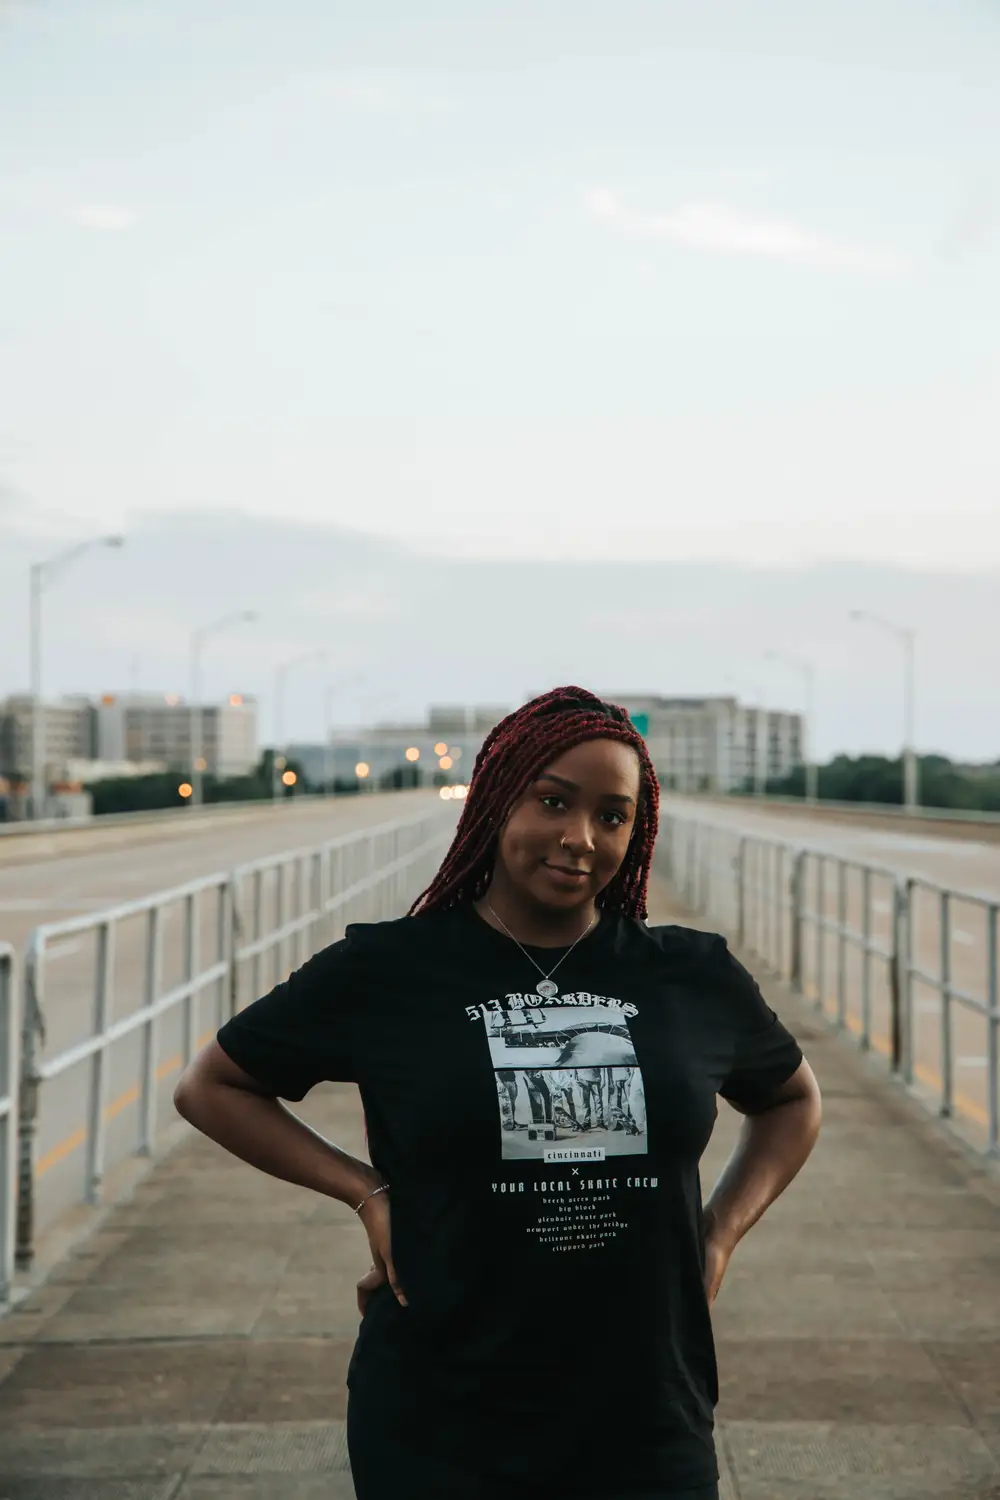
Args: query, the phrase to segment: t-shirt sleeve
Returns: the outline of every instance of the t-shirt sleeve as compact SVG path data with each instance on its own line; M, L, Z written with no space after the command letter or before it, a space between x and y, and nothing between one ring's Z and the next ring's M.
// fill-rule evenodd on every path
M791 1077L804 1058L797 1042L768 1004L752 976L723 943L721 956L723 972L721 977L722 993L733 1040L732 1060L718 1091L723 1097L744 1108L753 1110L766 1107L776 1090Z
M357 943L351 935L316 954L284 981L231 1018L220 1029L216 1038L228 1057L276 1097L298 1102L320 1081L357 1081L353 1023L364 988L364 974L357 955Z

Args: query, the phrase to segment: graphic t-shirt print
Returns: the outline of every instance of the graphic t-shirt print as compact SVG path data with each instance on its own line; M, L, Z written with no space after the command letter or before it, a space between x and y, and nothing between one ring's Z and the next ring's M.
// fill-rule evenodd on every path
M581 992L554 997L515 993L468 1010L470 1017L484 1021L496 1084L502 1159L549 1163L602 1161L611 1156L647 1154L645 1092L627 1020L637 1009L614 998Z

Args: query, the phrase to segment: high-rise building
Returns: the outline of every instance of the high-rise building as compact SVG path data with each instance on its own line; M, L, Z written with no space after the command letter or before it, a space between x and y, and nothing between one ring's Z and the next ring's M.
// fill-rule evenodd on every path
M71 759L85 759L93 756L91 709L87 699L72 698L53 703L43 703L41 707L44 754L47 767L59 766ZM29 694L11 696L0 702L0 775L15 781L29 781L33 769L35 723L34 700Z
M192 768L193 709L175 695L107 694L96 702L80 696L42 705L45 772L47 781L63 779L71 762L78 772L82 762L159 764L182 772ZM208 773L223 777L242 775L253 769L258 759L255 700L234 693L226 703L201 705L201 751ZM14 781L29 781L33 770L34 706L31 696L17 695L0 702L0 775Z
M173 770L186 771L192 767L197 735L196 714L200 717L200 752L207 774L224 778L247 774L258 763L256 700L236 693L222 704L204 704L194 708L176 695L128 694L104 695L95 706L95 752L101 760L158 761Z
M665 789L686 792L730 792L787 776L802 763L804 746L803 721L799 714L741 705L735 697L669 697L628 693L610 693L607 698L625 708L645 737L658 778Z

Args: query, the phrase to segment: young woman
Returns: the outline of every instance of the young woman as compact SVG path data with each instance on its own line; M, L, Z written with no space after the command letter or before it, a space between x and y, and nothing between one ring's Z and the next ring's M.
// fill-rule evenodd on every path
M357 1500L393 1500L410 1494L444 1499L709 1500L718 1494L712 1420L718 1393L710 1309L735 1245L804 1165L819 1131L819 1090L797 1046L720 937L684 928L646 926L646 892L658 816L658 786L643 741L624 712L575 687L538 697L498 724L481 749L454 842L435 880L404 919L356 927L226 1024L178 1084L177 1109L201 1131L260 1170L337 1199L357 1212L370 1244L372 1267L358 1285L361 1325L349 1371L348 1439ZM326 1079L358 1083L366 1118L371 1166L324 1140L283 1107ZM714 1125L719 1093L746 1118L739 1146L703 1208L698 1165Z

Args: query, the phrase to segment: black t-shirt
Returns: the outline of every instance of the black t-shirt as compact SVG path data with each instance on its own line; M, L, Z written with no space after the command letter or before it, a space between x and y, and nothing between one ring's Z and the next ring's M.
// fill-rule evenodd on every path
M712 1132L719 1093L751 1109L764 1104L801 1062L800 1050L720 936L607 915L555 970L552 998L535 991L541 976L513 941L489 926L468 904L447 911L356 927L222 1027L218 1039L230 1058L276 1095L295 1102L321 1080L356 1081L361 1091L372 1162L391 1185L393 1254L407 1309L385 1288L375 1295L362 1322L349 1376L352 1385L369 1374L412 1381L414 1400L433 1403L474 1446L480 1435L493 1470L539 1480L585 1439L588 1475L607 1461L618 1489L706 1485L716 1477L712 1419L718 1393L711 1319L704 1291L699 1161ZM560 949L528 949L547 975L560 958Z

